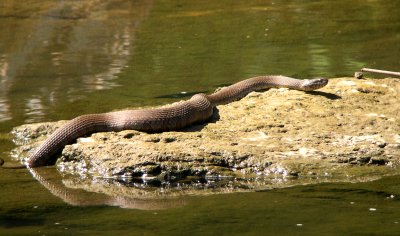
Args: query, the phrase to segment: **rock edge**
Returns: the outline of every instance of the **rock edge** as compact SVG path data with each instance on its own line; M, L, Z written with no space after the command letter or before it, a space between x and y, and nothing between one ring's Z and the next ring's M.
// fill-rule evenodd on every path
M132 178L174 180L194 176L202 178L211 178L228 176L243 179L264 177L269 178L298 178L353 181L364 177L376 178L383 175L400 173L398 166L400 159L400 112L399 106L400 80L390 78L357 80L353 78L337 78L330 80L327 86L318 91L306 92L284 89L272 89L262 92L253 92L241 100L223 106L219 106L209 123L195 125L180 131L151 134L130 130L115 132L96 133L87 137L79 138L76 143L66 146L56 164L59 171L73 175L128 179ZM16 142L25 144L13 152L18 156L23 156L65 121L60 122L31 124L16 127L13 132Z

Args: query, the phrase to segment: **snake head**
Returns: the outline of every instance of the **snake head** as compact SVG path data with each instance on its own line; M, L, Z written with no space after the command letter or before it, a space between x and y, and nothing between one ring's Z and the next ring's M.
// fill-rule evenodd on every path
M328 83L328 79L324 78L316 78L314 79L306 80L305 79L301 85L301 89L305 91L310 91L318 89L323 87L327 85Z

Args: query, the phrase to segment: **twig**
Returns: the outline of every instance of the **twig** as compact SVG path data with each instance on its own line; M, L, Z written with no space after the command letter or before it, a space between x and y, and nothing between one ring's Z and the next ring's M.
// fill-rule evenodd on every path
M366 68L362 68L361 71L364 72L368 72L382 74L396 76L400 76L400 72L387 71L383 70L374 69Z

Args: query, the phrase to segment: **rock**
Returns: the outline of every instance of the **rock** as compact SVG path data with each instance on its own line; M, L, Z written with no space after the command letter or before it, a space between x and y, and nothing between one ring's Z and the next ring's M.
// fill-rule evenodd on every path
M150 134L131 130L117 132L97 133L78 139L76 143L66 146L56 164L60 172L82 176L96 176L128 179L133 178L154 178L164 181L182 179L191 176L210 178L226 176L242 179L267 178L273 179L282 178L308 179L314 181L352 181L378 178L383 175L400 173L398 166L400 159L400 113L399 104L400 80L392 79L368 79L338 78L331 79L328 85L318 91L306 92L284 89L273 89L263 92L253 92L241 100L223 106L219 106L210 122L203 124L196 124L181 131ZM21 150L31 149L64 122L32 124L17 127L12 131L18 143L25 145L14 152L27 156Z
M361 72L355 72L354 78L355 77L357 79L362 79L363 77L363 73Z

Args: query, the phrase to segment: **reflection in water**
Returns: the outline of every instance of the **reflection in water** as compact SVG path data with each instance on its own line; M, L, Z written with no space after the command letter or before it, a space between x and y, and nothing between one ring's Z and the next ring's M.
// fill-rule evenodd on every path
M8 105L9 113L1 115L14 122L2 122L0 129L9 131L11 126L15 126L27 121L38 121L64 119L88 112L101 112L133 106L140 106L163 103L156 97L162 94L172 94L181 91L211 90L216 84L225 83L231 84L240 79L262 74L284 74L302 78L320 76L352 75L354 71L369 64L380 66L398 66L398 60L393 59L399 49L399 15L394 13L399 3L391 1L361 3L356 1L351 4L333 1L306 2L300 1L247 1L243 2L215 1L180 3L172 1L155 2L142 0L136 1L100 0L80 1L26 1L10 0L0 2L0 79L1 83L0 98ZM26 113L26 102L32 98L41 99L44 116L31 116ZM98 103L100 95L105 100ZM376 50L384 45L384 50Z
M28 99L26 103L25 114L26 114L28 118L25 122L27 123L31 123L37 121L35 120L40 120L44 115L44 107L42 103L42 99L39 97L34 97L29 99Z
M329 70L330 63L328 55L328 50L322 45L312 43L308 45L309 47L309 53L311 58L311 62L313 66L313 73L316 74L322 74Z
M109 89L120 85L117 79L120 72L127 67L133 48L134 34L148 14L152 3L147 1L122 2L115 0L106 1L45 1L40 4L33 2L9 1L1 4L0 17L3 17L0 32L1 41L0 48L2 54L0 60L0 80L1 84L0 95L1 100L0 111L7 110L12 112L1 112L0 121L11 119L19 120L23 117L24 122L35 122L44 120L48 110L66 101L74 101L84 98L87 93L92 91ZM15 14L24 16L15 18ZM14 10L21 9L20 13ZM13 92L17 89L18 93Z
M9 65L6 59L5 60L5 55L3 54L0 59L0 122L10 120L11 118L11 114L9 102L6 96L4 95L7 90L7 86L8 80L7 72L9 67Z
M121 31L114 34L114 40L111 44L109 48L104 48L104 53L111 57L111 61L109 64L108 70L93 75L89 75L84 77L84 83L90 88L94 90L102 90L111 88L119 85L115 80L123 68L127 67L127 63L132 49L131 45L131 41L133 41L132 32L131 26L125 26Z
M1 57L0 62L0 74L1 84L5 83L7 78L8 65L9 65L6 59L5 60L5 56L4 53Z
M66 119L78 114L98 111L96 105L102 105L106 111L134 106L149 106L180 97L179 91L211 91L219 84L231 84L237 80L261 74L282 74L301 77L326 76L351 76L362 67L372 67L392 70L399 67L400 43L400 1L286 1L282 0L264 1L257 0L239 1L153 1L137 0L133 1L105 0L66 1L62 0L2 0L0 6L0 133L7 132L13 127L29 121ZM300 234L311 235L321 231L327 234L395 234L399 228L399 177L376 182L373 187L360 184L321 185L254 194L232 194L215 197L199 197L194 204L153 216L151 212L126 211L109 207L77 208L52 203L37 197L48 192L37 188L36 181L32 181L23 174L6 174L0 171L2 210L0 214L0 234L8 235L33 233L50 234L67 234L112 234L117 233L156 234L163 231L172 234L238 234L242 232L253 234ZM90 183L61 179L56 170L43 168L32 171L33 175L56 196L73 205L108 205L144 209L157 209L183 205L187 203L180 198L162 200L146 199L125 195L123 191L139 190L141 186L126 187L99 182L96 193L89 189ZM11 148L11 143L2 135L0 153ZM386 199L385 192L395 195L394 200ZM43 209L31 208L41 203ZM121 190L110 194L113 187ZM377 208L375 212L368 211L370 207ZM37 110L42 109L44 117Z
M0 97L0 122L10 120L11 118L10 106L9 105L7 100L3 98Z
M63 200L65 203L76 206L94 206L101 205L118 206L122 208L130 208L146 210L177 208L185 205L188 196L199 196L253 191L269 189L273 186L276 188L289 186L295 182L313 183L319 181L307 179L300 180L285 178L236 179L234 178L209 178L205 179L199 178L191 178L174 181L169 181L154 179L110 179L87 177L61 176L55 167L41 167L37 168L29 169L33 177L38 181L55 196Z
M92 206L101 205L118 206L123 208L127 208L147 210L161 209L174 208L182 206L185 204L184 198L164 198L161 196L152 199L146 198L145 194L139 199L140 195L130 197L125 194L122 188L121 192L115 192L114 195L108 195L100 191L98 192L90 192L80 189L71 187L69 188L64 185L63 181L69 181L67 180L62 180L59 175L58 171L54 168L45 168L40 168L30 169L32 176L36 179L55 196L62 199L65 202L71 205L78 206ZM133 187L131 190L135 190Z
M53 52L51 53L52 59L51 57L52 66L56 67L60 66L63 60L63 53L61 52Z

